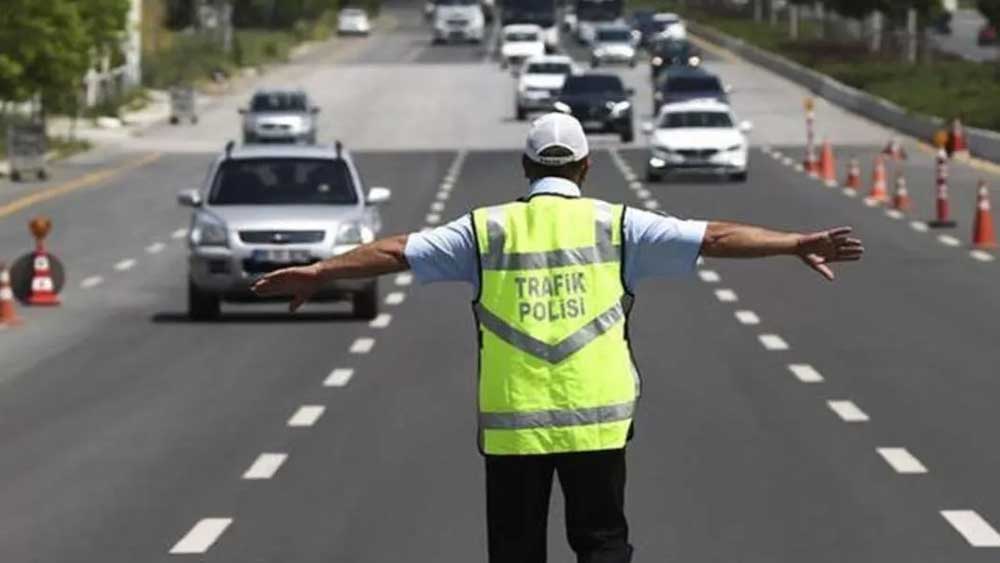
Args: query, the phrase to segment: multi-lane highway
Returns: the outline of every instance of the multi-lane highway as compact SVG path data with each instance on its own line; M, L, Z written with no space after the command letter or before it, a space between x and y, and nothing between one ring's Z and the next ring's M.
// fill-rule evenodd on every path
M185 212L174 203L177 190L198 186L224 141L238 136L237 110L248 90L212 101L196 127L155 126L137 137L60 164L50 184L0 188L0 253L10 256L31 247L24 222L37 213L51 216L55 225L49 246L66 264L70 277L59 309L20 309L25 325L0 332L0 561L52 563L91 561L307 562L476 561L485 559L483 469L475 445L475 337L467 286L417 286L407 274L382 280L383 315L371 323L355 321L339 306L311 306L291 317L276 305L226 307L220 322L192 323L185 317ZM854 225L869 251L863 263L845 265L832 285L792 260L744 262L706 261L694 277L645 284L630 326L645 389L630 457L628 507L638 561L841 562L845 561L988 562L1000 557L1000 451L995 446L1000 425L997 329L1000 318L1000 263L968 249L976 178L991 172L958 164L951 173L953 204L960 227L943 238L923 225L932 212L933 164L930 154L911 144L906 170L917 211L898 218L796 171L804 140L803 90L724 53L711 50L706 64L733 85L735 110L754 123L751 174L747 185L688 178L652 185L643 182L645 149L595 138L588 194L683 216L731 219L793 229ZM390 5L373 38L331 43L262 78L259 84L303 86L321 106L322 140L342 139L353 151L368 184L392 187L395 200L383 210L387 232L406 232L437 225L480 205L516 198L526 188L518 166L526 124L513 120L513 82L479 46L432 46L418 10ZM838 156L860 155L868 178L872 156L892 133L821 102L816 115L820 133L838 145ZM552 562L570 562L558 497L549 531ZM649 119L648 70L618 70L638 92L639 119Z

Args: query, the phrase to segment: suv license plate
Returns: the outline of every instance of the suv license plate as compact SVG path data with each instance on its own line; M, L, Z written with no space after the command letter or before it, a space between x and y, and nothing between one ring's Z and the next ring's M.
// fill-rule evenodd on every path
M599 129L604 127L604 122L597 120L587 120L583 122L583 127L586 129Z
M306 263L312 260L309 252L304 250L275 249L269 250L258 249L252 252L251 259L256 262L289 264L294 263Z

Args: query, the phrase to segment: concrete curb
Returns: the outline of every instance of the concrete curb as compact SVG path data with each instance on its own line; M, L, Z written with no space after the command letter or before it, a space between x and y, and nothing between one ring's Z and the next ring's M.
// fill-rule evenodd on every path
M930 143L936 131L946 127L946 121L939 117L913 113L889 101L854 88L823 74L803 66L782 56L769 52L710 27L689 21L688 26L693 34L726 49L747 60L811 90L819 96L848 110L909 135ZM983 129L966 127L970 151L974 156L1000 164L1000 133Z

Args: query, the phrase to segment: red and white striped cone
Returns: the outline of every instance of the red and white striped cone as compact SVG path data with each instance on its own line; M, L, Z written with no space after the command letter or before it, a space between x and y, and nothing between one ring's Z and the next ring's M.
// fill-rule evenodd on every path
M21 324L22 320L16 313L14 295L12 290L9 272L5 266L0 265L0 329L9 326L15 326Z
M859 163L856 158L851 158L847 178L844 186L853 190L860 190L862 187L861 171Z
M40 244L34 255L33 266L33 274L31 282L31 287L27 302L30 305L53 306L60 305L60 301L55 291L55 285L52 278L50 259L47 253Z
M985 180L980 180L978 185L977 194L977 207L974 224L973 233L973 246L977 248L996 248L997 242L991 210L989 192Z
M939 149L936 159L936 218L928 222L928 226L935 228L956 228L957 222L950 217L949 187L948 184L948 155L944 149Z
M912 203L908 191L905 177L900 173L896 178L895 187L892 204L893 209L904 212L910 210Z

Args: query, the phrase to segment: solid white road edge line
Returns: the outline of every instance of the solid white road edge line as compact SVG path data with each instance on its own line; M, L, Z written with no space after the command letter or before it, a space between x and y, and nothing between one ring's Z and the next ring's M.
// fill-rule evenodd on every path
M866 422L870 420L869 416L864 412L854 403L848 400L832 400L827 402L829 408L841 418L844 422Z
M232 518L204 518L195 524L190 531L171 548L169 554L199 554L207 552L232 522Z
M771 351L781 351L790 349L788 343L778 335L774 334L763 334L758 335L758 339L765 349Z
M804 383L816 383L823 382L824 379L818 371L809 364L790 364L788 368L798 380Z
M287 426L292 427L312 427L325 411L325 407L320 405L304 405L299 407L293 415L287 420Z
M262 480L271 479L286 460L288 456L284 453L262 453L244 473L241 477L246 480Z
M1000 534L984 519L976 512L972 510L943 510L939 512L966 540L972 547L1000 547Z
M362 337L355 340L352 344L349 350L351 354L366 354L371 351L375 343L374 338L366 337Z
M876 449L878 453L897 473L904 474L924 474L928 472L927 468L914 456L904 448L894 447L882 447Z
M722 302L734 302L738 300L738 296L733 290L729 289L719 289L714 292L717 299Z
M742 324L747 325L756 325L760 323L760 319L756 313L752 311L748 310L740 310L735 312L735 316L738 321Z
M350 368L335 368L324 381L323 385L327 387L342 387L346 386L354 375L354 369Z

